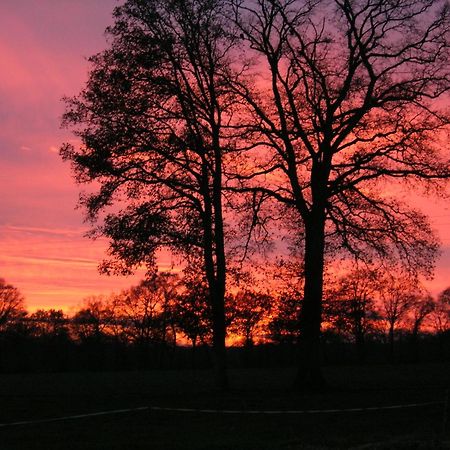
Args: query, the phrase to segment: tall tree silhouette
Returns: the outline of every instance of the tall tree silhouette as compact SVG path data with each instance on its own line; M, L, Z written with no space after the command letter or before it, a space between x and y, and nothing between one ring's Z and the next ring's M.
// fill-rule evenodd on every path
M77 98L68 99L63 124L75 129L82 142L80 149L66 143L61 150L62 157L72 162L76 179L83 183L96 182L100 187L98 192L80 197L89 218L101 222L92 234L107 236L110 241L109 253L112 258L101 266L103 270L127 272L144 263L149 267L155 267L155 253L162 248L168 248L179 255L200 254L200 270L205 273L212 312L213 342L217 384L221 388L227 388L224 304L226 269L223 199L223 165L229 146L223 131L223 124L232 121L234 99L224 85L224 75L229 78L228 55L231 45L221 10L223 6L221 0L192 0L184 1L128 0L114 11L115 25L108 29L110 48L90 59L92 68L87 86Z
M233 0L234 14L231 18L240 29L240 35L249 57L247 79L233 80L235 90L246 104L250 118L246 127L249 140L257 152L249 152L248 161L260 160L258 166L242 170L240 177L247 187L279 201L282 207L296 211L298 234L304 238L303 244L305 282L300 322L302 350L297 382L299 386L321 386L324 382L320 366L320 339L322 316L323 279L326 250L332 247L349 252L359 258L371 259L374 255L401 262L412 271L431 270L437 245L425 216L397 197L400 181L423 186L431 193L439 191L449 174L448 155L443 154L447 147L449 116L445 101L450 87L449 44L449 8L446 2L431 0L388 1L368 0L303 1L299 0Z

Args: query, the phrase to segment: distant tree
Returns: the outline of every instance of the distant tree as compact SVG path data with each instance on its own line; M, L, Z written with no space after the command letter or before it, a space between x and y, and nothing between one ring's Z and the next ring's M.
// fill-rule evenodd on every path
M270 339L276 343L296 344L299 342L300 332L298 325L299 318L301 307L301 299L297 293L293 292L286 292L281 294L277 299L270 315L270 319L268 323L268 330Z
M204 345L211 342L212 327L211 306L208 300L208 288L206 280L193 274L192 270L188 270L181 284L181 290L177 296L173 311L174 311L174 320L178 328L189 340L194 350L199 342Z
M176 344L176 334L177 336L176 324L174 316L174 307L180 287L180 280L178 275L168 272L161 272L155 279L157 278L158 290L160 291L161 299L161 313L160 317L161 321L161 328L162 332L161 341L165 343L170 342L174 347ZM169 334L171 338L167 338Z
M39 309L30 315L28 320L31 324L32 333L35 337L53 340L64 339L68 339L69 336L68 319L62 310L57 310L53 309L47 310Z
M60 150L63 158L72 162L77 181L100 186L97 193L82 196L81 201L90 219L102 222L93 234L109 237L111 260L102 265L104 271L130 271L143 263L153 269L157 250L166 247L179 255L198 253L201 257L200 269L205 275L208 285L208 300L211 304L214 352L217 384L224 389L227 385L225 351L225 292L226 270L223 194L223 164L227 154L232 148L223 129L232 120L234 100L230 90L225 87L224 77L231 75L228 60L232 44L226 20L220 14L225 2L221 0L191 0L183 2L168 0L128 0L114 11L115 25L109 28L110 48L90 59L92 68L87 86L79 97L68 100L63 123L73 128L83 143L79 149L68 143ZM109 209L112 204L124 206Z
M27 336L28 330L24 322L27 313L24 306L24 298L18 289L12 285L7 283L3 278L0 278L0 371L6 363L3 360L4 349L3 344L5 343L13 337L23 336Z
M24 303L24 298L18 289L12 285L7 283L4 279L0 278L0 333L4 331L9 327L17 320L23 318L26 314Z
M387 324L387 331L389 351L389 357L393 361L394 351L395 334L400 323L406 320L408 314L417 302L421 294L420 289L415 280L410 278L406 275L393 272L385 275L381 281L379 292L381 304L381 316Z
M254 343L255 336L263 330L261 329L264 319L267 319L270 312L273 306L274 300L270 295L252 290L250 287L246 289L242 289L232 296L230 303L230 307L231 323L229 327L230 332L242 337L245 347L251 347Z
M81 342L100 342L106 337L111 329L116 325L115 321L114 312L111 305L106 298L99 296L95 296L85 299L83 307L76 312L71 319L71 331L74 338Z
M411 339L413 355L413 360L418 360L419 356L419 349L418 345L419 337L422 327L427 318L432 314L436 307L436 304L433 298L429 295L418 295L412 302L410 309L410 314L409 318L411 325Z
M26 339L23 342L23 351L29 354L24 358L35 370L56 371L62 371L67 370L68 366L74 360L71 353L73 349L70 332L69 319L62 310L51 309L47 310L39 309L27 317L25 322L27 329Z
M442 335L450 330L450 288L447 288L439 294L433 311L431 316L433 325L435 331L438 335Z
M445 343L450 343L450 288L447 288L439 294L436 301L434 309L430 316L430 324L437 338L440 353L441 357L445 357Z
M377 296L379 280L375 269L362 268L357 267L349 273L337 280L336 286L327 293L325 303L325 315L337 332L350 337L356 345L357 356L359 361L364 361L365 357L365 344L367 336L370 332L374 330L375 324L378 318L375 306Z
M449 307L450 309L450 287L445 289L438 295L438 302Z
M320 338L322 318L323 279L326 250L346 251L368 261L375 256L398 261L413 271L431 271L435 258L437 243L426 217L396 197L400 182L424 187L431 194L442 187L441 180L449 178L448 137L449 116L447 95L450 88L449 43L449 7L445 0L378 1L368 0L301 1L259 0L231 0L235 12L230 18L238 28L247 57L247 76L232 81L235 90L241 97L248 114L241 126L247 130L247 156L240 164L240 178L249 190L277 201L289 213L290 226L297 224L298 235L303 237L304 282L300 320L302 352L297 381L298 387L321 386L324 382L320 367Z
M123 333L128 341L147 346L158 344L170 344L175 345L176 339L174 328L170 325L172 321L172 315L171 311L176 297L176 292L174 288L167 285L170 283L169 277L164 274L158 275L156 274L151 277L143 281L138 285L122 292L114 297L114 308L116 320L120 323Z

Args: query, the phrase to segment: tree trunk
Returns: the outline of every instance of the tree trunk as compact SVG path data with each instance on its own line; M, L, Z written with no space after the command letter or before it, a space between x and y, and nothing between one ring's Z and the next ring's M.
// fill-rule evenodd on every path
M225 293L225 263L219 260L215 265L213 254L212 235L211 228L206 227L205 234L205 244L204 252L205 270L207 278L212 313L213 351L213 359L215 378L215 384L218 389L224 391L228 389L228 383L225 340L226 334L225 311L224 301ZM205 221L209 221L211 218L206 216Z
M194 337L192 339L192 348L191 361L192 367L195 371L196 367L196 348L197 339L198 338Z
M213 351L213 358L215 378L215 385L219 390L224 391L229 388L227 371L225 338L226 334L225 309L225 289L226 269L224 243L224 237L221 198L221 178L220 165L216 160L216 173L213 180L213 194L211 199L209 188L208 175L206 171L207 164L205 163L203 169L205 182L202 188L205 205L205 210L203 215L204 239L204 258L206 277L208 282L208 286L212 311Z
M216 329L214 333L214 350L216 362L215 366L216 370L216 386L223 391L228 390L229 386L226 356L226 343L225 345L226 331L225 302L226 280L226 267L225 244L222 196L222 148L220 144L220 124L215 122L214 118L215 114L214 107L217 107L215 100L215 93L212 89L211 93L213 109L211 111L211 124L213 132L214 157L215 163L213 174L213 197L214 219L214 243L216 259L216 287L215 291L216 299L213 299L214 311L213 312L215 325ZM213 83L214 74L212 71L211 76L211 82Z
M226 348L225 344L226 330L224 307L224 293L218 292L214 292L212 301L213 307L213 356L214 366L215 384L218 389L225 392L229 388L226 359Z
M356 334L355 339L356 353L357 357L357 361L360 363L364 363L366 359L365 342L365 337L363 333L360 332Z
M389 354L388 352L389 361L392 362L394 361L394 328L395 326L393 322L391 322L389 328L388 334L388 338Z
M321 332L324 259L325 224L324 213L320 212L313 220L307 222L305 228L305 246L304 265L305 275L304 296L300 316L300 355L299 368L295 383L297 389L311 389L315 390L324 388L326 383L322 371L322 360L320 340Z
M226 334L225 311L224 301L225 293L224 277L218 282L213 258L212 245L206 245L204 250L205 252L205 269L207 277L209 294L212 313L212 331L213 337L212 339L213 361L215 376L215 384L218 389L224 391L228 389L228 381L226 359L226 353L225 340ZM211 244L211 239L207 239L207 244Z
M411 340L410 338L412 354L411 356L413 362L418 362L419 360L419 344L418 340L419 330L420 324L416 321L414 324L413 329L411 335Z

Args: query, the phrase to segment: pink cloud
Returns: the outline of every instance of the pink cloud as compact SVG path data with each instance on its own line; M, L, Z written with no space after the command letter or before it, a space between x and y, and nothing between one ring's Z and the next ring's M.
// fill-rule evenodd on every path
M28 308L35 309L44 307L61 307L68 309L81 303L82 299L91 295L108 294L113 291L117 292L138 282L144 275L144 270L138 271L134 276L124 277L99 275L97 268L99 263L105 256L106 242L102 240L91 241L83 236L87 228L53 228L13 226L0 226L0 243L1 247L0 262L0 276L18 287L26 297ZM160 258L160 270L166 270L170 268L170 260L167 255Z

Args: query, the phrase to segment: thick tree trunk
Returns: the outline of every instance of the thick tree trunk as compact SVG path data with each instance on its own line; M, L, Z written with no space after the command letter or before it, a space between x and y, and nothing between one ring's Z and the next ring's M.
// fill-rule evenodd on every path
M226 358L226 351L225 340L226 334L225 311L224 299L225 295L225 288L224 283L218 283L215 269L212 258L205 257L205 266L208 281L211 307L212 313L212 332L213 336L212 349L216 388L223 391L229 388L228 382ZM207 255L213 253L206 252Z
M228 390L228 382L226 358L226 351L225 340L226 334L225 311L224 299L225 295L225 280L224 276L220 277L218 282L217 270L213 257L212 246L206 244L205 249L205 270L207 278L210 298L210 302L212 313L212 327L213 341L212 346L216 388L220 390ZM210 239L206 243L211 244Z
M411 341L410 339L411 345L411 357L413 362L418 362L419 360L419 341L418 337L419 333L419 327L420 325L416 322L414 325L411 335Z
M216 388L223 391L229 388L227 371L225 338L226 336L225 301L226 261L225 261L224 238L221 198L221 191L220 170L215 176L213 183L213 194L211 199L209 188L209 183L204 187L205 211L203 218L204 228L204 254L205 270L208 283L212 313L213 349L213 358Z
M390 362L393 362L394 360L394 327L395 327L394 323L391 323L389 327L388 336L388 346L389 350L388 357Z
M355 342L357 358L358 362L361 363L365 362L366 357L365 344L365 337L363 333L357 333L355 337Z
M212 301L213 305L213 355L215 379L216 388L222 391L226 391L229 387L226 358L226 347L225 343L226 333L225 315L224 306L224 293L220 292L215 292L214 297Z
M304 265L305 275L304 296L300 316L300 355L299 368L295 383L297 389L322 389L326 385L322 370L322 360L320 338L321 332L324 259L324 232L325 224L323 212L305 225L305 246Z
M214 338L213 343L215 359L216 383L217 388L223 391L228 390L229 386L226 356L226 343L225 345L226 333L225 301L226 279L226 267L225 244L222 198L222 149L220 145L219 131L220 125L215 123L214 115L216 115L212 109L211 120L213 135L214 155L215 165L213 175L213 194L212 202L214 210L214 231L213 236L216 261L215 268L215 286L213 302L214 330ZM211 90L211 98L215 99L215 92ZM214 99L211 104L216 104Z
M191 361L192 367L195 371L196 367L196 353L197 345L196 347L197 339L195 336L193 339L192 337L192 348Z
M357 310L354 314L355 319L354 320L353 333L355 341L356 354L357 360L360 364L361 363L365 362L366 357L365 340L365 328L363 322L365 316L365 312L361 313Z

